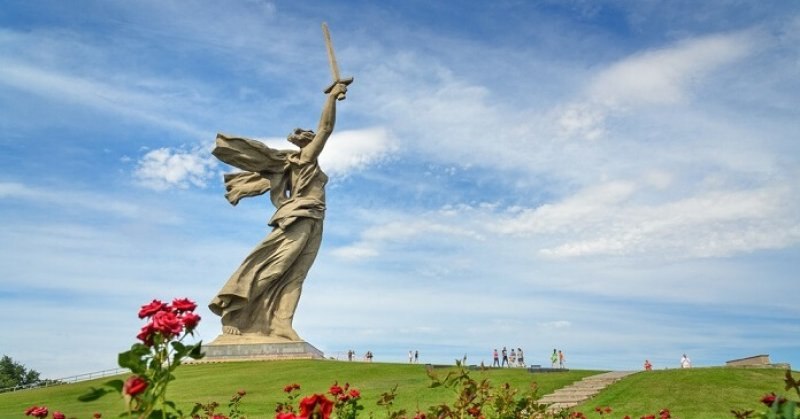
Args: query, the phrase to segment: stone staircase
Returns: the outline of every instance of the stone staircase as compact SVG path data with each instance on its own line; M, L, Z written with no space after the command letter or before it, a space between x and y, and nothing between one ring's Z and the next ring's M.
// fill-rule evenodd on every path
M557 390L550 394L543 396L538 403L549 404L549 410L555 412L573 407L591 398L611 384L637 371L616 371L591 376L587 377L568 386Z

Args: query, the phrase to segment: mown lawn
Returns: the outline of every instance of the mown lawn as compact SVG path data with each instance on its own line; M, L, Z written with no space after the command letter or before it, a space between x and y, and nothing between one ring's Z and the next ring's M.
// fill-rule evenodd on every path
M410 412L455 399L452 390L444 388L429 389L431 381L423 365L331 361L327 360L293 360L287 361L242 362L184 365L177 370L177 379L170 386L168 397L187 413L197 403L219 402L221 406L220 412L227 413L227 402L240 388L248 393L242 400L241 410L251 418L273 418L277 402L285 400L284 386L293 383L301 385L301 394L324 393L337 380L341 386L347 383L361 390L365 416L374 411L376 419L382 417L383 409L375 404L382 394L397 386L394 409L405 409ZM99 386L113 377L99 380L48 388L0 394L0 418L24 418L23 411L31 405L46 405L52 410L60 410L69 417L90 418L94 412L103 413L103 418L114 417L124 409L121 400L113 393L91 403L80 403L76 398L93 386ZM487 379L494 385L508 384L525 392L535 380L540 389L540 394L545 394L585 377L603 371L572 371L555 373L533 374L523 369L491 369L484 371L474 370L470 375L477 380ZM445 376L448 368L435 368L435 373Z
M429 406L455 400L453 390L445 388L428 388L431 382L424 365L351 362L320 360L295 360L291 361L263 361L185 365L177 369L177 380L171 384L168 396L187 413L197 403L219 402L221 406L218 412L227 413L227 403L238 390L247 391L240 408L250 418L273 418L276 403L285 400L284 385L296 383L301 386L301 394L324 393L336 380L341 385L349 383L361 391L365 419L373 411L375 418L385 417L384 410L375 403L383 393L397 387L394 409L405 409L412 413L419 409L426 410ZM783 392L785 371L776 369L738 369L721 367L653 371L634 374L609 387L593 399L576 408L591 417L601 417L594 413L594 407L607 405L613 409L612 415L606 417L620 418L627 414L636 419L646 414L657 414L661 408L669 408L674 418L691 419L711 419L732 418L731 410L764 409L759 401L764 394L772 392L797 400L797 394ZM48 388L0 394L0 418L23 418L25 409L33 405L47 405L51 411L60 410L72 418L91 418L94 412L101 412L104 418L116 417L124 409L121 400L114 393L91 403L78 402L77 398L92 386L98 386L112 378ZM603 371L575 371L533 374L521 369L472 370L471 377L477 380L487 379L494 387L506 383L522 391L529 389L532 382L536 382L541 396L583 378ZM435 372L444 377L450 368L435 368ZM794 373L795 378L800 378L800 373Z
M790 400L798 400L797 393L785 393L784 388L785 371L780 369L761 369L716 367L711 368L676 369L642 372L629 376L607 388L593 399L575 408L587 414L594 411L595 407L612 407L614 417L622 417L629 414L634 419L646 414L655 414L657 418L659 410L665 408L669 409L673 417L692 419L709 419L732 418L731 410L751 410L762 411L765 406L759 402L764 395L771 392L787 395ZM793 373L795 379L800 378L800 373Z

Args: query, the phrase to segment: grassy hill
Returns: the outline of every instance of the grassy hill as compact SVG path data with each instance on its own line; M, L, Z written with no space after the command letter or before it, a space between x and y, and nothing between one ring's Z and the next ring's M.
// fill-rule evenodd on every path
M242 400L242 410L250 418L273 418L276 403L285 400L284 385L300 383L302 395L325 392L334 381L347 382L361 391L365 413L374 412L376 418L383 417L381 408L375 404L381 394L397 386L395 408L404 408L411 412L454 399L452 390L444 388L428 389L430 382L423 365L347 362L316 360L296 360L292 361L248 362L184 365L177 370L178 379L172 383L168 395L187 413L197 402L204 403L215 401L222 405L221 413L227 412L226 406L231 396L241 389L248 393ZM676 418L726 418L730 409L760 408L759 399L767 392L783 393L783 371L771 369L700 368L689 370L668 370L636 374L612 386L581 408L590 417L595 406L612 406L615 417L630 414L633 418L645 413L656 413L659 408L668 407ZM111 378L49 388L0 394L0 418L22 418L24 410L31 405L47 405L51 410L61 410L69 417L90 418L94 412L101 412L105 418L114 417L122 411L122 401L114 394L90 403L79 402L76 398L92 386L98 386ZM577 371L532 374L522 369L493 369L471 372L474 379L487 379L495 386L507 383L522 390L528 389L531 382L537 382L541 396L582 378L603 371Z
M710 368L676 369L645 372L632 375L610 386L591 400L576 408L586 413L591 412L598 406L610 406L616 412L638 418L645 414L657 414L660 409L665 408L669 409L673 417L681 418L704 419L732 418L731 409L762 411L765 406L760 403L760 399L767 393L774 392L779 395L784 394L791 400L799 400L796 393L788 394L784 392L785 369L760 369L715 367ZM800 374L793 373L795 380Z

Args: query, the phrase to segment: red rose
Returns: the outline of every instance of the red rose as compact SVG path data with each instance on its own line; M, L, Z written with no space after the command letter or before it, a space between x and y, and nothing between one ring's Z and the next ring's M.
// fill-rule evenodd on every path
M778 397L774 392L764 396L761 400L761 402L768 406L772 406L775 402L782 404L787 401L786 400L786 399L782 397Z
M152 324L149 323L143 327L137 337L140 340L147 346L153 346L153 335L155 331Z
M278 412L276 415L275 419L297 419L297 416L293 413L289 412L283 413L285 412Z
M172 306L174 310L181 312L189 312L194 311L197 306L196 303L186 298L180 299L173 299Z
M43 406L39 407L40 406L32 406L25 411L25 415L27 416L31 416L39 418L42 418L47 417L48 413L49 413L47 407Z
M325 419L329 419L333 408L333 402L321 394L314 394L301 400L300 405L300 416L308 418L313 416Z
M95 412L93 415L93 418L98 419L102 417L102 414L100 413Z
M286 385L284 388L284 392L289 393L290 393L294 390L299 390L300 388L299 384L294 383L292 384Z
M183 325L186 329L190 331L194 329L202 318L200 316L191 312L187 312L182 314L180 318Z
M349 391L349 394L351 398L359 398L360 396L360 391L354 388Z
M146 317L150 317L159 312L167 308L167 304L155 299L152 302L146 305L142 306L138 314L139 318L141 319Z
M53 419L66 419L66 417L63 413L59 411L55 411L53 414Z
M245 396L247 394L245 390L241 389L237 391L237 394L240 396Z
M164 337L169 337L180 334L183 330L183 325L180 319L173 311L159 311L153 316L152 321L153 329L161 333Z
M146 390L148 386L148 382L144 379L139 376L133 375L124 383L123 388L124 393L131 396L135 396L142 393Z
M333 383L335 384L331 386L329 390L329 393L334 396L336 396L343 393L344 390L337 384L339 383Z
M414 419L426 419L426 414L422 412L417 412L414 417Z

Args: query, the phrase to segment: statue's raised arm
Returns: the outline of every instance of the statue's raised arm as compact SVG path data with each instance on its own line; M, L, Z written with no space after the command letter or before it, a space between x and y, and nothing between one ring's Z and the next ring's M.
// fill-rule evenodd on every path
M317 160L323 149L334 128L336 120L336 105L338 96L347 92L347 86L342 83L336 83L327 96L322 112L316 134L312 132L313 136L310 141L304 141L300 138L296 138L292 139L291 137L297 134L300 129L296 129L294 133L290 135L290 140L301 148L301 160L305 162L311 162ZM302 131L301 135L310 131ZM305 139L311 137L311 135L306 135Z

